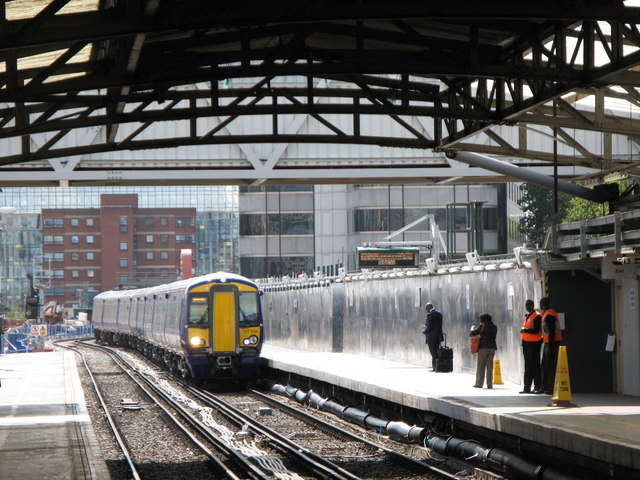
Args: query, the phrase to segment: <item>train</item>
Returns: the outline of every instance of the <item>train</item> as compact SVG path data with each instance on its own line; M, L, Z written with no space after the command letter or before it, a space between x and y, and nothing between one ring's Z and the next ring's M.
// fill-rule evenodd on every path
M248 380L256 376L263 340L263 317L261 305L262 291L255 282L240 275L224 272L218 272L148 288L106 291L96 295L93 302L94 335L96 342L135 349L173 373L187 380L206 381Z

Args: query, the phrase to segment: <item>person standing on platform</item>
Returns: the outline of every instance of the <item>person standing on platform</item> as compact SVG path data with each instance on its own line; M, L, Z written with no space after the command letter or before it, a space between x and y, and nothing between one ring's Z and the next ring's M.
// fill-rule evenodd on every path
M541 374L540 355L542 339L542 331L541 329L542 317L535 309L533 300L529 299L525 302L526 312L523 325L520 330L524 360L524 389L518 393L524 394L533 393L541 390ZM533 383L533 392L531 388Z
M554 309L550 308L550 303L548 297L543 297L540 301L540 309L542 313L543 353L542 357L541 388L536 393L552 394L553 392L558 354L562 335L558 318L558 315Z
M492 316L488 313L482 313L479 318L481 324L471 329L470 336L480 335L480 339L479 348L477 356L476 379L474 386L476 388L483 388L486 376L486 384L488 389L493 389L493 363L497 346L496 339L498 328L492 321Z
M432 303L428 303L424 306L427 313L425 320L425 325L423 329L423 333L425 336L425 342L428 346L432 360L432 370L435 371L436 367L437 354L439 346L444 339L442 326L443 318L442 313L435 309Z

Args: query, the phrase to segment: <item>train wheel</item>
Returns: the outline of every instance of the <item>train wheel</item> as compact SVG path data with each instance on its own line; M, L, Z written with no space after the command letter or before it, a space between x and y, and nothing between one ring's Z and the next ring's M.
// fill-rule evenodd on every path
M178 369L182 378L186 380L190 379L191 375L187 364L184 358L180 358L179 361Z
M170 373L174 375L178 375L180 372L179 364L179 360L175 355L171 355L169 366Z

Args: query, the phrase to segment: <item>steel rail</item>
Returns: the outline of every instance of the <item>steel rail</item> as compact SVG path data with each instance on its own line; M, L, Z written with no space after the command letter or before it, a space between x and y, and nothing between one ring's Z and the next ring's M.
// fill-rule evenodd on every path
M92 383L95 392L115 439L129 466L132 476L134 480L141 480L141 478L133 460L130 451L118 429L117 425L110 413L107 405L100 391L99 387L83 353L73 346L63 345L59 342L53 342L57 345L75 352L82 360L86 371Z
M314 424L331 434L337 437L344 437L349 440L363 443L373 448L381 450L393 460L410 466L410 468L416 468L423 472L441 475L453 479L459 478L454 475L425 463L409 456L386 447L383 445L339 428L312 415L255 390L249 389L251 394L264 402L286 411L291 415L302 420L302 421Z
M230 457L244 469L252 474L252 478L263 480L272 480L265 476L263 472L256 472L252 465L245 461L239 461L235 457L236 453L226 448L223 443L218 441L215 437L211 438L210 432L202 428L199 422L180 405L163 392L150 381L145 376L141 374L121 356L119 352L113 350L108 347L87 343L83 341L76 341L86 347L103 351L112 356L117 356L120 361L128 367L126 368L121 365L114 359L114 360L123 371L155 405L159 407L174 424L211 460L216 470L230 480L242 480L236 474L223 463L191 432L173 416L166 407L144 386L130 372L134 371L140 375L140 379L145 382L148 386L175 410L184 419L210 441L226 455Z
M275 431L265 426L239 410L209 393L201 391L186 383L184 388L187 388L191 394L197 396L202 401L208 404L240 425L246 425L256 433L264 436L288 455L295 458L316 473L324 477L339 480L361 480L361 478L354 475L330 461L315 453L308 450L292 441Z

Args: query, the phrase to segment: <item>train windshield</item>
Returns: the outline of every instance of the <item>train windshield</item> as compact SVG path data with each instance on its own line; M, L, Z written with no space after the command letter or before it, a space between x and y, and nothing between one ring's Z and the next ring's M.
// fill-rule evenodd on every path
M195 295L190 297L189 312L189 316L188 323L192 325L197 325L203 327L208 326L208 300L206 295L202 295L196 296Z
M243 292L239 294L240 325L244 327L251 326L256 326L260 324L259 309L259 298L257 293L253 292Z

